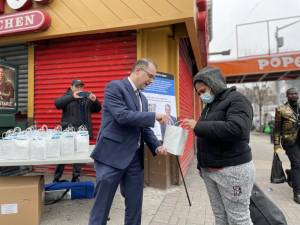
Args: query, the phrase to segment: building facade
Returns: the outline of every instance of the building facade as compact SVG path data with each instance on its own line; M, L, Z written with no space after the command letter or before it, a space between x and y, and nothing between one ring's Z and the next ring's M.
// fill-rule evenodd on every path
M21 4L19 1L8 1L0 6L0 59L16 65L19 69L18 80L18 112L15 116L17 122L19 117L25 119L27 127L34 122L39 126L45 124L50 128L54 127L60 123L61 112L54 107L54 100L63 94L70 85L71 80L76 79L84 80L86 88L94 93L102 101L105 86L109 81L123 78L129 75L132 66L138 58L148 57L157 62L159 71L173 74L175 78L177 109L179 118L198 118L200 111L200 106L193 89L192 78L196 71L206 65L208 40L207 9L205 0L129 0L125 1L119 0L59 0L27 1L23 0ZM165 188L171 184L180 183L179 173L174 156L160 156L154 160L150 154L146 154L145 161L145 182L152 186ZM191 133L184 154L179 160L185 174L194 156L194 137ZM96 137L101 123L101 115L93 116L93 133ZM45 167L35 167L34 171L53 171L54 165ZM85 174L94 175L94 169L88 165L82 170Z

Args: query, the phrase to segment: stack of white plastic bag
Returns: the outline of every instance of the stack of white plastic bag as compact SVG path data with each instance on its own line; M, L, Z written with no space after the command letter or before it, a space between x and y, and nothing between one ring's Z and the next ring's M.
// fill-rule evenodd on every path
M61 126L57 126L57 127L53 129L48 129L47 125L43 125L40 129L36 129L34 126L30 127L23 131L18 127L12 130L9 130L2 135L2 139L0 139L0 160L25 160L29 159L34 160L57 159L63 156L64 157L72 156L76 152L80 153L84 153L89 152L89 134L85 126L79 127L77 133L73 127L69 127L63 131L62 130Z

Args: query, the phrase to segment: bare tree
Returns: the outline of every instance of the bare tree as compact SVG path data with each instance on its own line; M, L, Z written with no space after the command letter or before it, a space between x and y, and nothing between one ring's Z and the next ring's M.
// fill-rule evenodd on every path
M271 100L272 102L274 97L273 95L270 95L270 88L267 82L259 82L258 84L257 82L253 88L245 87L244 85L244 89L240 91L248 98L250 102L257 105L259 109L259 131L262 132L263 130L263 125L262 120L263 122L262 110L263 106L268 104Z

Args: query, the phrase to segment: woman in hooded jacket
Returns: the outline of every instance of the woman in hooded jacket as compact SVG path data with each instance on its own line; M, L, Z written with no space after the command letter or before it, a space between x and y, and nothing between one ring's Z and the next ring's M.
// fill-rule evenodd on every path
M216 225L252 225L249 208L251 193L255 178L255 170L249 145L250 133L253 116L253 110L251 104L246 97L236 90L236 86L228 88L218 68L206 67L197 73L193 81L194 87L202 102L205 106L199 120L187 119L183 120L183 126L193 130L197 138L197 157L198 163L197 167L205 183L214 215L215 217Z

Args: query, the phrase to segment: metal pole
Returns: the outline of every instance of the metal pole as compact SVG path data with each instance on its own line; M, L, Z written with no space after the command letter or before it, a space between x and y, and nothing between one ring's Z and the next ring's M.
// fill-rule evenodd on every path
M237 54L237 58L239 58L239 52L238 39L238 26L240 25L236 25L236 44Z
M276 53L280 52L279 51L279 47L278 36L278 32L279 30L277 25L276 28L275 36L276 44Z
M186 194L188 199L189 205L190 206L191 206L191 202L190 199L187 189L185 181L183 175L180 164L178 158L178 156L176 156L177 162L181 175L184 185Z
M269 21L267 22L267 26L268 40L268 54L270 55L271 54L270 43L270 34L269 25Z

